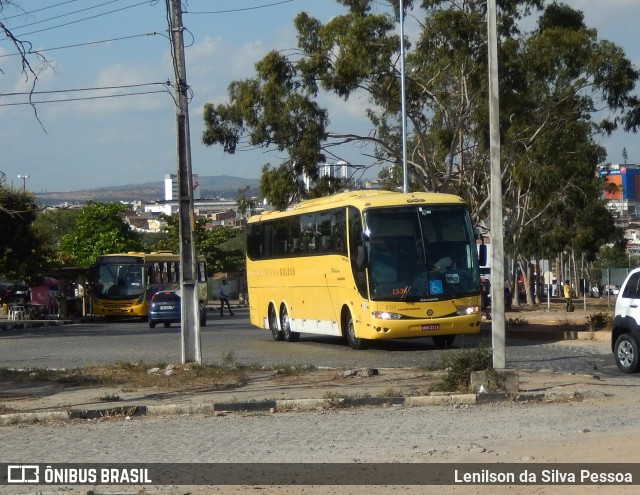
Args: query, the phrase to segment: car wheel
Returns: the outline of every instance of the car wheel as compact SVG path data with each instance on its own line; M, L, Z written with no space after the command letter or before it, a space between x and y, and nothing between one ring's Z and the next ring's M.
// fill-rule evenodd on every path
M365 339L356 337L355 331L355 327L352 316L349 312L345 318L344 325L344 331L346 335L347 342L353 350L362 350L368 348L368 341Z
M169 328L171 324L170 322L165 322L164 325L165 328Z
M150 328L154 328L156 327L156 323L152 321L149 321L149 326Z
M207 314L206 309L202 312L200 320L200 325L201 327L205 327L207 324Z
M299 340L300 334L291 330L290 321L286 307L283 306L281 311L280 320L282 332L284 336L284 340L288 342L295 342Z
M279 329L278 320L274 307L270 305L269 309L268 316L269 327L271 331L274 341L281 341L285 338L283 332Z
M448 349L452 348L455 339L455 335L442 335L440 336L432 336L432 339L435 345L438 349Z
M623 373L634 373L638 371L640 359L640 346L637 338L632 334L626 333L619 336L616 341L614 347L614 355L617 366Z

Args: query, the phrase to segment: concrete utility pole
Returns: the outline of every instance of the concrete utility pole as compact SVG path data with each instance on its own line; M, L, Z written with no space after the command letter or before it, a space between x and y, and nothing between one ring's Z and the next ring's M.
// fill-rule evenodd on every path
M400 0L400 49L401 55L400 59L401 73L401 109L402 131L402 147L403 181L403 193L409 193L408 176L407 149L406 111L406 101L405 78L405 69L404 64L405 60L404 39L404 0Z
M181 286L181 325L182 347L182 363L193 362L200 364L202 360L201 355L198 287L197 258L194 237L195 218L194 214L192 174L189 128L188 104L183 32L181 5L180 0L171 0L170 30L173 64L174 62L177 130L179 216L179 235L181 268L180 272Z
M494 369L503 369L506 365L505 325L504 306L504 240L502 190L500 156L499 107L499 91L497 41L497 29L496 0L489 0L487 4L487 15L489 70L489 102L490 124L490 210L492 251L491 272L491 296L493 365Z

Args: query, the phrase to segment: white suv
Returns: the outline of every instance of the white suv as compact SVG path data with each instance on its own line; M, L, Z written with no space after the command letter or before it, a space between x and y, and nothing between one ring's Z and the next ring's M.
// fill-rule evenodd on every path
M632 373L640 371L640 268L636 268L630 272L621 287L616 302L611 341L612 349L617 366L625 373Z

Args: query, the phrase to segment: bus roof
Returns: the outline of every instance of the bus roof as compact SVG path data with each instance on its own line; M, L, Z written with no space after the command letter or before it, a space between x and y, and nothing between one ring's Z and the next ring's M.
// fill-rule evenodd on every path
M250 218L248 222L257 222L268 219L283 217L332 208L336 208L348 206L354 206L362 210L369 207L378 207L425 204L465 204L463 200L458 196L450 194L421 192L405 193L382 190L359 190L306 200L296 204L284 211L266 211Z

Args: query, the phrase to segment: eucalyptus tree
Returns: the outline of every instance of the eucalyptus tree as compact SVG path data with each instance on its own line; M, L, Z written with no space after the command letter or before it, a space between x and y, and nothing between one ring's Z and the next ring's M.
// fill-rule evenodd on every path
M599 199L601 186L595 177L595 166L606 158L603 149L595 144L594 136L619 128L636 132L640 119L640 105L633 93L639 76L620 47L598 37L596 31L585 26L582 13L562 4L541 0L504 0L498 2L501 158L508 253L522 262L534 254L545 254L551 249L581 248L594 253L600 244L614 236L613 222ZM260 146L286 152L286 158L278 168L264 167L262 193L282 207L306 194L297 179L302 172L316 179L318 166L342 143L357 142L373 146L372 162L387 163L396 171L402 159L399 38L397 34L398 2L394 0L386 9L372 0L336 0L347 10L324 24L303 12L294 20L298 35L298 50L290 55L272 51L256 64L256 77L229 84L229 103L205 105L203 142L208 145L219 144L230 154L243 146ZM487 25L482 2L466 0L406 0L407 12L419 30L410 39L403 40L407 54L405 63L408 165L411 189L455 193L465 198L479 224L487 220L489 203ZM320 105L325 92L346 100L364 95L369 104L362 112L370 120L371 130L361 134L331 127L328 111ZM593 120L600 110L606 110L599 121ZM386 178L392 185L399 175ZM525 32L523 25L534 26Z

